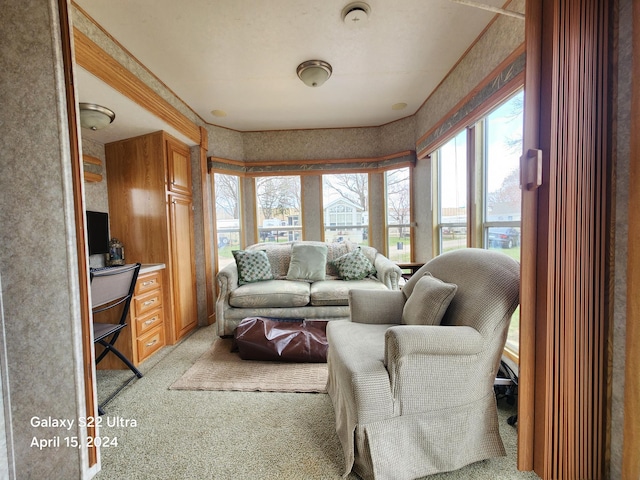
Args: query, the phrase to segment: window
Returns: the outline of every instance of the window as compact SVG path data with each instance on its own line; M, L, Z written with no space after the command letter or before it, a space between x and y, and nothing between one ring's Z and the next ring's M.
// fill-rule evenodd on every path
M519 261L520 253L521 193L519 183L519 159L522 154L523 124L523 91L521 91L502 104L483 119L484 124L485 146L484 165L485 177L483 190L484 194L483 244L484 248L497 249ZM512 318L507 339L507 348L517 354L519 343L519 308Z
M469 128L459 132L450 140L435 152L437 171L437 226L439 241L439 253L468 246L496 249L520 261L521 193L519 183L519 159L522 154L523 116L523 99L524 91L520 91L506 100ZM519 343L519 310L515 310L507 340L507 350L512 352L516 361ZM474 234L468 239L467 227ZM468 211L468 205L474 205L473 211Z
M410 171L408 167L386 171L385 175L387 236L388 246L388 256L391 260L401 263L411 261L411 237L410 233L411 225L411 202L410 179Z
M439 249L440 253L453 250L467 247L467 205L468 201L467 184L467 133L464 129L437 151L438 183L438 226Z
M233 262L233 257L231 251L240 248L241 209L239 176L215 173L214 178L215 205L216 217L216 238L218 249L218 269L221 269L228 264Z
M302 240L302 232L300 220L301 216L301 185L299 176L271 176L267 177L255 177L258 234L261 241L282 242L298 240Z
M325 241L331 242L347 240L362 245L368 245L368 173L350 173L348 174L339 174L323 175L323 209L324 235Z

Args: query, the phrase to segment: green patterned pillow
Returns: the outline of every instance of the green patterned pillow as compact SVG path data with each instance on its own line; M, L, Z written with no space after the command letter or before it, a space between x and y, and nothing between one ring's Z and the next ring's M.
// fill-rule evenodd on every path
M234 250L232 253L236 261L238 271L239 285L274 279L270 263L265 250Z
M345 280L361 280L371 275L375 275L377 273L375 268L369 259L365 256L360 247L336 259L333 263L337 270L340 277Z

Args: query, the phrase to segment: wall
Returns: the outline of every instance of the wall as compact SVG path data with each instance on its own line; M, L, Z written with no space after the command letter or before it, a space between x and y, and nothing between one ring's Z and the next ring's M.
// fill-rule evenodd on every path
M616 160L615 193L615 232L614 249L615 253L614 268L614 300L612 379L611 418L611 460L610 479L622 478L622 452L624 420L624 393L627 290L627 258L629 199L630 152L630 116L633 50L632 39L633 18L632 13L632 0L619 0L617 111ZM636 60L640 54L636 51Z
M416 139L431 129L440 121L450 115L462 98L473 91L478 85L492 73L494 69L518 47L524 42L524 21L515 18L502 15L498 15L496 19L486 32L478 40L425 102L416 114ZM525 0L515 0L507 7L512 10L524 13Z
M3 384L3 401L10 411L7 428L13 432L12 449L15 461L15 474L22 478L76 479L84 477L88 462L84 450L67 448L37 448L30 446L33 439L51 439L58 435L85 436L87 432L77 426L79 416L85 416L80 323L80 306L69 139L61 51L60 26L56 0L5 2L0 20L0 63L3 69L0 81L0 152L1 157L0 195L0 274L8 375ZM76 421L71 429L35 428L30 424L32 417L49 417Z
M104 145L88 139L82 139L82 153L96 158L102 161L102 167L94 166L86 167L91 169L97 173L101 173L102 177L102 182L84 182L85 194L85 206L86 210L104 212L109 213L107 185L108 180L105 165L105 152Z

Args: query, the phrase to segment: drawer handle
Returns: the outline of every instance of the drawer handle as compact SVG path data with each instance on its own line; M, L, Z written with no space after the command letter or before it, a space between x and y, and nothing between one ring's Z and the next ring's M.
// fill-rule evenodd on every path
M154 340L150 342L145 344L145 347L150 347L157 343L158 341L158 339L154 339Z
M150 281L146 281L142 283L142 286L146 287L147 286L151 285L155 283L155 280L148 280Z
M143 306L147 306L151 305L156 302L156 301L155 297L154 299L149 300L143 303Z
M143 323L146 325L150 325L156 321L157 321L157 316L156 318L155 316L150 319L147 320Z

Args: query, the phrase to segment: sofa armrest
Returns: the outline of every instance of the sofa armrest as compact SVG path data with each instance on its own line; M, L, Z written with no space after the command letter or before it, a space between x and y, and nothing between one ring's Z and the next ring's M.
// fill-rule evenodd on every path
M399 281L402 276L402 271L398 265L382 254L378 253L375 258L374 265L376 269L377 273L376 275L379 281L386 285L391 290L399 290Z
M227 299L230 292L235 289L239 287L239 280L237 266L235 262L226 266L218 272L217 277L219 288L219 299Z
M404 305L406 300L403 293L399 290L361 290L355 289L349 291L349 301L351 321L357 323L380 324L398 324L401 322Z

